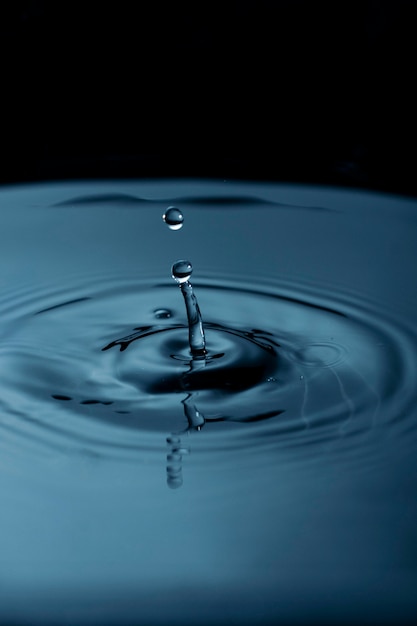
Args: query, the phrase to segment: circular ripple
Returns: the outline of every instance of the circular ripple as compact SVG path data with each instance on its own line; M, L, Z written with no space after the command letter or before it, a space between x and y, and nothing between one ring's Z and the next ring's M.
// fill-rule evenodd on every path
M4 417L2 427L15 437L55 446L82 442L108 455L133 456L137 450L159 448L167 436L205 428L197 440L200 449L253 447L272 440L283 447L360 435L388 422L398 418L414 398L415 342L405 331L359 303L333 299L333 309L320 294L303 296L303 289L275 284L254 291L234 281L217 285L202 282L195 287L206 324L208 359L203 366L193 363L187 349L187 328L176 286L118 279L100 287L66 290L65 299L59 294L31 295L22 308L24 314L12 323L0 346L1 392ZM170 316L155 316L155 311L170 311Z
M303 346L299 349L295 351L293 357L296 362L308 367L332 367L342 362L346 357L347 348L343 346L330 343L320 342L315 343L310 343Z

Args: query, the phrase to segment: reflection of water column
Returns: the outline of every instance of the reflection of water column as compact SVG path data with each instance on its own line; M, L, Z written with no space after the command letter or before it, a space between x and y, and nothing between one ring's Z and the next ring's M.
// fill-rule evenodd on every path
M183 483L182 472L182 453L184 450L181 446L181 440L179 436L172 435L167 438L167 443L169 447L169 451L167 455L167 484L169 488L174 489L181 487Z
M189 449L182 446L180 435L172 434L166 440L169 447L167 458L167 484L169 488L174 489L181 487L183 483L182 472L182 455L189 452ZM192 430L200 431L205 423L204 417L192 402L192 394L189 394L182 402L184 409L184 413L188 422L188 427L184 433L188 433Z
M188 430L196 430L200 431L203 426L204 426L205 422L204 416L200 413L192 401L193 397L191 393L182 401L184 408L184 412L188 422Z

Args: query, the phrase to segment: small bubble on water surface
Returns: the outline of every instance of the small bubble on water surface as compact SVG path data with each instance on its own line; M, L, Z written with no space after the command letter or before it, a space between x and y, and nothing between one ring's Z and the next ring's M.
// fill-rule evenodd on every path
M155 318L160 319L167 319L171 317L172 317L172 313L170 310L166 309L156 309L154 312L154 314Z
M168 226L172 230L178 230L182 228L184 220L184 217L182 213L178 208L171 206L166 211L163 216L163 220Z
M172 267L172 276L177 282L177 283L181 284L189 280L193 270L192 265L189 261L185 260L178 260Z

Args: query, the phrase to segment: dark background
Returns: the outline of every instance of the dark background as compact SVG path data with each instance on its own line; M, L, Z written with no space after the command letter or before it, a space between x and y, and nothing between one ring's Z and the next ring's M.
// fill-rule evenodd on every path
M417 194L415 168L416 134L415 121L416 43L414 2L394 1L337 2L250 0L223 2L115 2L111 3L32 0L0 4L0 41L2 65L1 98L0 182L73 178L185 176L282 180L368 187L411 194Z

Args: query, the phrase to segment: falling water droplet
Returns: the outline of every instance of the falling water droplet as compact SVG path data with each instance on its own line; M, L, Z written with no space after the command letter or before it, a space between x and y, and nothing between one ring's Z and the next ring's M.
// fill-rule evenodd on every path
M189 280L193 270L192 265L189 261L185 260L178 260L172 267L172 276L178 284L182 284Z
M163 216L163 220L168 226L172 230L178 230L182 228L184 220L184 217L182 213L178 208L171 206L166 211Z
M154 309L154 314L155 318L160 319L167 319L172 317L172 312L168 309L156 309L155 311Z

